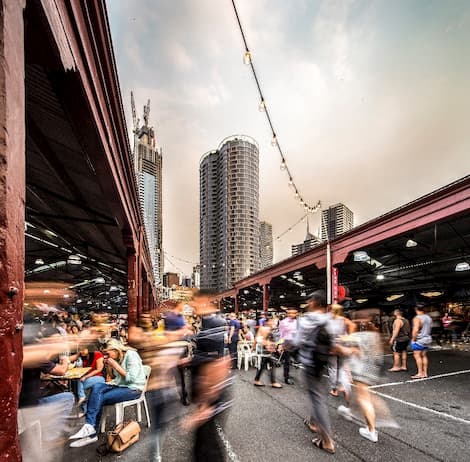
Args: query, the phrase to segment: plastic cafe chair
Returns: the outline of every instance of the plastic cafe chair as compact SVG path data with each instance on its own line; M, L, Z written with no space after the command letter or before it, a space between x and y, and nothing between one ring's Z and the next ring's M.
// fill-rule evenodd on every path
M121 402L116 404L104 407L100 427L100 432L105 433L107 416L110 407L115 406L115 426L124 421L125 408L130 406L137 405L137 421L142 423L142 405L145 411L147 424L148 428L151 425L150 418L147 401L146 402L145 393L147 388L148 382L151 372L150 366L143 365L146 381L144 389L138 399Z

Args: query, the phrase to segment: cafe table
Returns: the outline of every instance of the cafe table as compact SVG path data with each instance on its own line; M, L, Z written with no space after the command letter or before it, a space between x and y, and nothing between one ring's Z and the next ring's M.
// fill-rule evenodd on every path
M63 375L42 374L41 380L47 381L51 381L55 383L60 386L61 381L67 381L67 389L71 391L73 381L78 381L88 373L91 369L91 367L76 367L70 369Z

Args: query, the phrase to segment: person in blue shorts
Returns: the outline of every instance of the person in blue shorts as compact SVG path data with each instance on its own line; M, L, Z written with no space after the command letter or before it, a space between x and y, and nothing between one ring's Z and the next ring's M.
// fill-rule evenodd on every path
M417 373L410 378L414 379L426 378L428 375L428 362L427 351L432 341L431 332L432 321L431 317L426 314L423 307L419 306L415 308L416 315L413 321L412 336L411 347L413 351L413 355L417 366Z

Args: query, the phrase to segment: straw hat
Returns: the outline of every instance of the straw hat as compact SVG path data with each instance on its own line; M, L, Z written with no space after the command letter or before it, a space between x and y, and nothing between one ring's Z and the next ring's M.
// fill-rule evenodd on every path
M136 351L135 349L129 346L123 344L117 340L113 338L110 338L106 343L103 349L104 353L105 352L109 350L115 350L123 352L131 350L132 351Z

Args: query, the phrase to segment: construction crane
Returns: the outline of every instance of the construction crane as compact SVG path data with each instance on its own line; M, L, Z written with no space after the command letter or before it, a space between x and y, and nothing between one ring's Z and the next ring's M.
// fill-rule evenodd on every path
M150 98L147 103L148 104L144 106L144 110L143 115L145 126L148 126L150 111Z
M135 104L134 96L132 90L131 93L131 105L132 109L133 129L135 133L138 130L140 121L137 117L136 109Z

